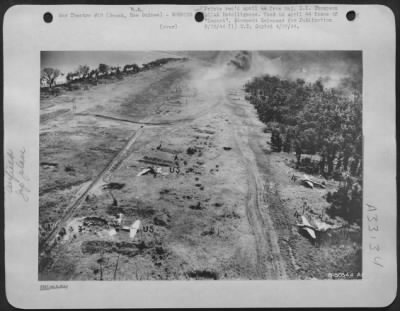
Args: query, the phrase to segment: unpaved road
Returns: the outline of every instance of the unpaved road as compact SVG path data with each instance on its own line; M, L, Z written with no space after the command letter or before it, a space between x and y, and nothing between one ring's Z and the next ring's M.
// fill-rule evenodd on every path
M264 279L286 279L287 275L285 269L285 263L280 253L280 249L278 243L278 238L268 211L268 206L264 192L265 187L265 183L260 174L260 170L257 166L256 156L263 156L256 153L248 142L250 136L249 131L253 130L247 125L241 122L243 115L239 118L234 112L238 110L233 108L233 114L236 119L236 124L232 129L234 133L235 141L247 170L248 186L248 199L246 208L248 220L253 230L256 242L258 259L257 262L257 269L260 276ZM237 107L240 103L239 101L229 102L229 95L228 98L228 103ZM241 104L247 107L248 103L244 102L244 94L241 94ZM261 208L267 211L263 216L261 213Z
M265 184L257 164L256 157L261 157L264 155L252 149L253 144L249 144L250 134L251 131L260 131L262 125L257 123L257 117L253 109L244 98L245 94L241 89L240 83L244 80L236 80L231 76L213 79L208 85L215 88L206 90L209 97L206 99L211 102L217 102L220 108L229 119L234 120L230 125L228 131L232 131L235 144L238 151L239 159L245 167L246 173L248 190L247 191L246 214L255 239L257 254L257 273L261 279L286 279L287 276L285 268L286 264L280 253L278 238L268 211L268 206L264 192ZM267 211L262 216L261 209ZM232 85L237 88L231 89ZM214 105L213 109L217 109Z
M245 79L238 74L238 79L235 79L235 72L231 72L232 68L222 65L220 77L215 67L210 80L207 84L207 90L200 88L199 92L208 95L206 101L218 103L219 108L223 111L224 115L233 121L227 130L233 133L234 142L238 151L239 159L245 167L248 187L246 201L246 214L255 239L257 254L257 273L261 279L286 279L287 276L285 268L286 264L280 253L278 238L268 211L268 206L264 192L265 184L257 164L256 158L264 155L257 150L253 150L254 143L260 143L258 140L249 145L250 135L252 131L261 131L262 125L258 120L254 110L244 98L245 94L242 90ZM226 55L222 55L216 59L221 64L225 64L229 61L225 59ZM261 209L267 212L262 214ZM217 109L216 105L212 109Z
M86 103L80 111L81 118L97 116L99 122L104 118L109 122L131 123L133 134L115 155L111 159L105 167L99 170L95 178L71 200L59 222L41 245L41 252L52 246L59 230L66 225L82 206L87 195L101 184L122 176L130 176L129 181L136 193L128 192L137 198L141 196L150 202L159 195L156 191L158 186L175 186L177 192L176 201L186 185L191 192L190 197L198 197L201 204L222 197L226 206L229 202L237 208L239 214L242 209L241 204L245 205L243 209L246 216L236 225L231 221L219 222L218 236L211 242L201 241L204 245L204 253L199 254L199 248L194 244L192 249L187 246L186 240L180 241L186 236L198 236L184 227L184 223L189 221L187 212L177 211L170 226L171 233L162 233L169 238L164 244L177 257L186 259L180 263L195 262L194 266L206 265L220 257L213 249L220 245L228 250L231 245L240 253L247 253L251 245L246 246L246 242L237 242L237 237L245 236L248 230L253 236L256 270L252 278L263 279L287 279L286 263L281 255L278 242L278 237L268 210L268 199L263 192L266 186L262 170L257 164L257 159L263 156L260 145L262 140L252 141L261 131L262 124L258 120L253 108L244 99L244 94L241 89L249 75L236 72L226 65L231 55L223 54L208 62L189 59L183 70L185 77L180 79L179 71L174 75L174 66L170 68L171 74L163 80L158 78L165 86L162 90L169 94L173 88L180 103L176 107L161 90L155 98L161 102L147 112L149 116L133 120L125 115L125 110L108 112L106 107L97 114L96 107ZM177 174L166 183L158 179L135 179L133 174L125 175L127 168L137 164L136 154L153 150L157 139L170 141L170 147L181 149L187 144L205 138L208 142L198 166L203 169L195 179L204 178L205 191L190 190L189 174ZM221 169L229 164L236 167L227 167L219 182L214 176L207 173L209 167L213 159L218 159L216 167ZM118 82L113 91L114 96L119 94L119 88L123 87L126 94L127 82ZM208 136L193 132L194 125L199 129L209 128L204 132L216 133ZM66 250L87 240L86 236L78 242L69 242L63 246ZM210 218L201 229L216 219L207 209L202 212ZM230 144L232 150L225 154L220 144ZM239 264L243 264L234 253L228 261L237 260ZM236 186L238 190L235 194L237 201L229 193ZM209 270L203 270L207 272L194 272L190 275L207 275ZM185 154L185 162L194 161ZM153 90L140 92L142 97ZM206 189L210 189L210 197L206 198ZM151 188L143 185L151 181ZM173 137L178 134L182 136L178 140ZM243 188L244 198L239 196ZM160 258L156 260L172 260L167 258ZM246 263L252 258L243 258ZM247 278L239 273L238 278ZM123 261L118 265L124 269ZM215 193L220 187L223 192ZM193 224L190 230L198 227ZM175 209L179 203L173 204ZM188 230L183 235L182 230ZM171 261L171 265L177 262ZM218 272L223 275L223 271Z

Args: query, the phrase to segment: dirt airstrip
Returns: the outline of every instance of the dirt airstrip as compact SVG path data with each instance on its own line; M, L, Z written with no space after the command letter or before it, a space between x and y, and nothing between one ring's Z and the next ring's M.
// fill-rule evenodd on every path
M323 193L291 184L286 171L285 156L270 153L268 145L269 134L263 133L263 124L258 120L255 110L244 98L243 81L232 77L233 73L223 60L216 59L221 66L201 60L190 59L172 63L119 80L61 94L41 100L40 169L40 184L39 279L44 280L109 280L270 279L327 278L327 273L340 272L345 268L355 271L346 258L356 256L353 248L342 242L317 247L297 231L293 214L301 199L293 194L303 190L302 198L315 197L316 206L323 204ZM124 228L138 220L142 224L133 240ZM151 173L139 175L147 168L152 168Z

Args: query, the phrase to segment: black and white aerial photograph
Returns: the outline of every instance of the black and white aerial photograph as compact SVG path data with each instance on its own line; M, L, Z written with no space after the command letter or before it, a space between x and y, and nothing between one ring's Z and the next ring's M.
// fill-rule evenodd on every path
M362 279L362 198L363 192L362 69L362 51L42 51L38 84L40 88L40 145L38 239L38 279L42 281L240 280L341 280Z

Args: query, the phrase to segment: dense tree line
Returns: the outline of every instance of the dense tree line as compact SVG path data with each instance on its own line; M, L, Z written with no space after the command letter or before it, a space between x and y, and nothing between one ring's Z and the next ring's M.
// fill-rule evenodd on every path
M299 166L302 154L318 154L320 158L319 163L320 167L319 171L322 175L330 177L336 172L348 172L354 176L361 176L362 146L362 111L360 90L352 89L350 95L348 88L341 87L325 89L319 80L314 83L307 83L299 78L295 81L283 80L275 76L266 75L260 78L256 78L246 84L247 97L255 107L261 120L269 126L272 132L271 145L275 151L296 152Z
M267 75L255 78L245 85L246 97L256 109L259 117L271 132L271 146L273 151L296 152L296 169L306 169L307 173L320 174L327 178L333 178L343 182L340 190L329 198L334 203L337 214L351 214L353 219L360 216L350 207L359 204L358 200L361 192L362 166L362 110L361 87L350 79L343 79L336 88L325 88L320 79L313 83L306 83L303 79L291 80L285 80L275 76ZM305 154L310 155L317 155L312 162L309 157L301 157Z
M67 84L77 81L85 81L95 83L101 78L105 78L115 76L122 79L123 75L134 74L154 68L159 67L171 61L185 60L187 59L171 58L161 58L142 65L142 67L136 64L127 64L122 67L120 66L111 66L102 63L97 66L99 67L92 69L86 65L79 65L75 71L67 73L65 77ZM41 84L46 86L52 89L56 84L56 79L63 74L58 69L52 68L44 68L41 73Z

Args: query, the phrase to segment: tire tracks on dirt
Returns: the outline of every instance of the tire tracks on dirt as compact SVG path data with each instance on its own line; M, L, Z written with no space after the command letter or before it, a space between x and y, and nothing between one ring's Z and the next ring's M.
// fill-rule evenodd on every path
M263 192L264 186L264 182L260 175L255 159L256 155L248 142L249 136L249 128L241 122L234 112L231 112L237 126L233 126L232 131L234 140L242 160L246 168L248 188L246 211L247 217L255 238L257 255L257 273L261 279L287 279L287 275L285 267L285 263L280 253L277 234L274 228L272 220L268 213L268 205ZM231 103L227 95L227 104ZM261 209L267 212L261 213Z
M125 122L129 123L145 125L162 126L172 125L181 122L189 122L193 120L189 118L169 121L159 122L155 122L135 121L130 119L124 118L120 118L112 116L106 115L97 114L83 113L78 113L75 115L87 116L91 116L104 119L117 121L120 122Z

